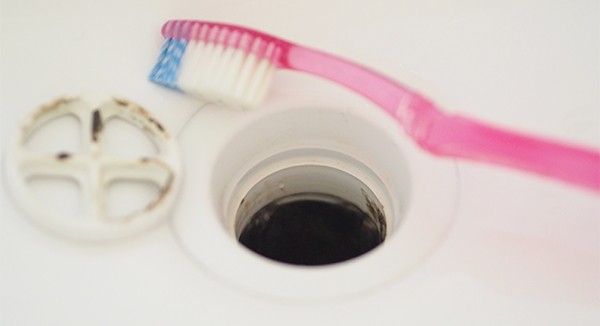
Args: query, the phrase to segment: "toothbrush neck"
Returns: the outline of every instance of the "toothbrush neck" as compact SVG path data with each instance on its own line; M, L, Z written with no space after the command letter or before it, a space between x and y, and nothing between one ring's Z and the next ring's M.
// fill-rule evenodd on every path
M440 110L429 100L393 81L368 69L342 59L314 50L297 46L289 46L280 65L284 68L312 73L343 85L371 100L400 122L407 133L423 148L436 155L461 158L507 166L549 177L600 192L600 152L504 130L455 115L449 115Z
M396 116L399 104L412 99L416 94L395 82L369 69L337 57L316 50L294 45L287 48L287 55L284 55L281 63L281 67L293 70L301 71L320 76L340 84L364 96L382 108L392 116Z

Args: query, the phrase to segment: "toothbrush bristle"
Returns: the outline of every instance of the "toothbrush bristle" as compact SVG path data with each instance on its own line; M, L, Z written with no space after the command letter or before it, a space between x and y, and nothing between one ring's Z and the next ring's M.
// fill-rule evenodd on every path
M188 93L214 103L247 108L255 107L261 103L267 92L272 76L282 54L283 41L258 33L233 26L194 21L169 21L163 28L163 34L166 39L158 60L150 75L150 80L159 84Z

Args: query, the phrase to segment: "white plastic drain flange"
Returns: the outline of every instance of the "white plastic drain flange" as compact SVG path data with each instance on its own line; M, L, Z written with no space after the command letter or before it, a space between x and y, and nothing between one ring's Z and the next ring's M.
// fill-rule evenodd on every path
M187 164L196 167L186 172L186 181L176 215L170 221L179 244L200 269L235 288L253 295L274 299L307 300L340 298L371 290L407 274L417 266L441 243L455 216L458 193L458 177L455 161L435 158L416 147L384 113L369 110L334 107L295 107L291 106L248 112L233 124L229 115L198 115L182 134L181 142ZM343 187L366 185L380 201L386 218L388 235L384 243L364 255L336 264L308 267L281 263L256 254L238 242L238 211L242 200L256 184L273 181L272 187L265 187L265 198L272 196L269 191L293 190L292 179L285 171L298 168L309 174L314 167L324 171L336 170L356 178L357 182L344 183ZM339 195L338 190L326 191L327 182L335 182L335 178L323 177L324 193ZM214 139L203 144L202 151L190 150L197 147L198 139ZM262 200L252 194L256 203ZM283 189L279 187L280 179L284 184ZM319 177L309 177L308 182ZM274 174L283 178L271 178Z
M128 100L110 97L63 97L41 107L30 115L22 125L17 136L8 150L5 164L7 181L14 199L26 215L43 228L61 236L77 240L96 241L117 239L140 233L157 224L169 214L177 196L180 182L181 166L175 141L165 130L163 126L144 109ZM148 157L128 158L116 157L103 152L101 145L104 126L107 120L115 118L121 119L138 128L149 137L157 149L157 154ZM79 184L82 196L81 212L78 218L66 217L50 207L46 207L33 196L28 180L35 177L56 177L74 180ZM76 117L80 121L81 131L80 149L75 152L44 153L32 150L25 146L30 136L38 129L43 128L46 122L69 115ZM146 206L141 209L122 216L115 217L107 215L104 194L107 187L115 181L138 181L149 182L159 187L159 194Z

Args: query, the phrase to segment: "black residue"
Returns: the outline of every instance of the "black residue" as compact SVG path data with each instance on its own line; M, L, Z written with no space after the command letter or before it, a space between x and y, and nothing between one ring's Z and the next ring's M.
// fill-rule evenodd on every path
M360 189L366 201L367 208L371 214L371 217L376 220L376 225L379 231L382 241L383 241L387 232L387 225L385 220L385 216L383 212L381 207L374 203L374 202L364 190L365 189Z
M92 123L92 138L94 142L98 141L98 137L103 128L103 126L101 114L99 109L97 109L93 112Z
M150 121L162 132L166 131L164 129L164 128L159 122L152 118L149 118Z
M71 156L71 154L65 152L61 152L57 154L56 157L59 160L65 160L70 158Z
M266 257L285 263L300 265L322 265L340 262L359 256L371 250L383 242L386 234L380 234L382 228L374 218L352 203L340 198L324 194L295 194L278 199L265 206L253 215L240 234L239 241L250 249Z
M161 188L158 197L145 208L146 211L149 211L153 209L159 205L164 199L167 195L171 189L173 181L173 176L171 172L167 181Z
M164 128L158 121L151 117L149 113L144 109L128 101L123 99L113 98L113 99L118 105L131 108L136 110L158 128L161 132L165 133L165 129Z

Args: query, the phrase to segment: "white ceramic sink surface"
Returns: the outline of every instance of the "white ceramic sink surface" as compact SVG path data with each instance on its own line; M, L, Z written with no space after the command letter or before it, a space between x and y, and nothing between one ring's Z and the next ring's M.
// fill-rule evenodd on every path
M17 130L19 121L36 106L59 95L92 92L118 94L133 100L150 110L179 139L185 174L181 196L174 217L197 215L197 206L213 198L206 191L210 155L220 151L235 129L258 114L269 114L294 107L323 107L372 113L387 131L395 126L369 103L348 91L316 78L289 72L278 72L268 102L260 113L239 114L207 106L194 115L201 103L151 84L146 79L161 45L160 26L166 19L187 18L221 21L249 26L355 60L424 91L449 110L505 126L600 148L600 9L597 1L492 1L485 3L470 1L234 1L58 1L6 0L1 4L1 77L0 102L3 151ZM3 188L0 239L0 323L4 325L327 325L335 323L350 325L380 324L385 325L596 325L600 323L600 198L595 194L522 173L469 162L458 162L457 208L441 242L410 273L395 277L372 289L341 298L298 302L291 298L274 300L253 290L238 287L208 260L193 261L181 248L167 223L139 237L105 245L80 245L47 234L23 218ZM235 242L224 228L212 236L219 239L210 249L213 258L230 254ZM282 276L260 275L259 287ZM235 249L243 262L253 263L249 253ZM434 206L441 195L432 190L431 201ZM438 184L435 189L445 189L448 184ZM439 160L422 154L428 160Z

